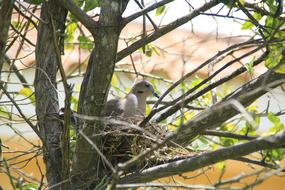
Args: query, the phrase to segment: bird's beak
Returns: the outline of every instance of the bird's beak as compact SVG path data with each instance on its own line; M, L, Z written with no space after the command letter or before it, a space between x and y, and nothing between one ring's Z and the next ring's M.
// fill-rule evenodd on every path
M156 98L160 98L160 96L155 92L153 92L153 96L158 97Z

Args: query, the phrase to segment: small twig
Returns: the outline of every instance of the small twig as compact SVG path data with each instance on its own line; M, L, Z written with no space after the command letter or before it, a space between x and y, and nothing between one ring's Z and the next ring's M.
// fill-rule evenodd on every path
M284 167L281 167L283 168L278 168L280 169L276 170L269 172L265 173L264 175L259 178L254 182L253 183L246 186L241 189L245 189L243 190L247 189L254 189L252 188L259 184L263 182L265 180L280 173L283 169L284 171Z
M6 173L8 176L13 189L14 190L16 190L16 186L13 180L13 178L10 171L10 168L6 160L4 158L3 161L6 171Z
M26 11L38 20L44 24L48 24L49 23L43 20L35 14L28 9L27 7L23 6L20 2L16 1L18 3L19 7L23 8L24 10L25 8L25 12Z
M0 87L1 89L8 98L13 104L15 106L19 113L25 121L33 130L38 136L41 140L43 140L36 126L32 124L32 122L27 118L26 117L18 105L15 101L9 94L3 86L1 82L0 84Z
M218 187L223 185L235 183L241 181L242 179L257 175L258 175L265 171L265 169L263 169L252 173L246 174L243 173L238 176L225 180L217 182L219 183L214 184L215 187Z
M125 25L139 17L155 9L171 2L175 0L162 0L162 1L154 3L154 4L148 7L142 9L142 10L135 13L134 14L127 17L123 19L123 25Z
M233 99L232 98L231 103L241 114L248 123L253 126L255 130L256 129L258 128L258 124L255 121L253 117L249 114L245 108L240 102L235 99Z
M79 134L91 145L103 160L106 163L113 173L116 173L116 169L113 166L108 160L105 156L100 150L97 146L97 145L93 143L91 139L82 132L82 130L79 130Z
M241 158L232 159L234 160L248 163L258 165L264 167L266 167L272 169L279 169L280 167L280 166L264 162L263 160L259 161L261 160L253 160L245 157L241 157ZM283 169L282 172L285 172Z
M145 15L148 19L156 31L158 28L154 22L151 18L146 12ZM138 6L142 9L144 9L144 6L140 4L138 0L134 0Z
M35 20L31 19L31 17L22 12L16 5L14 5L14 9L22 16L28 20L29 20L29 23L30 21L37 30L37 24L33 21ZM20 4L19 1L18 4Z
M252 140L258 138L257 136L252 136L237 134L228 132L220 131L210 130L206 130L201 132L201 135L216 136L221 137L232 138L240 140Z
M68 84L61 58L61 53L60 49L58 45L57 35L54 21L51 14L50 14L50 18L53 31L53 42L55 49L56 54L58 61L59 70L62 78L64 88L65 96L65 103L64 120L63 133L61 141L62 145L62 170L63 180L65 180L69 179L70 173L70 164L69 160L70 146L69 147L70 136L69 129L71 121L71 112L70 105L72 93L72 89L70 85ZM62 189L69 189L69 183L62 183Z

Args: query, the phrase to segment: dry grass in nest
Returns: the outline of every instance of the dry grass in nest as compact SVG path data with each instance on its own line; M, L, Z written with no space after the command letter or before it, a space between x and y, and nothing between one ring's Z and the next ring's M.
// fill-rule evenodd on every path
M111 118L106 121L104 132L105 136L104 149L104 154L110 162L114 165L125 162L131 158L136 156L147 149L151 149L155 143L162 141L165 137L168 132L167 126L153 125L149 125L144 128L139 127L138 124L140 122L135 122L132 120L125 121L120 118ZM157 150L146 160L142 161L130 170L135 170L139 168L147 168L158 164L165 163L178 158L189 156L189 152L183 148L177 147L169 147L166 145L161 148Z

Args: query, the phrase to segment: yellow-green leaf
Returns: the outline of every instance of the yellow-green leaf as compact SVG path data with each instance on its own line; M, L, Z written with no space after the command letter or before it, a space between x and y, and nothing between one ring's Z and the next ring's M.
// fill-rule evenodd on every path
M35 104L35 97L34 92L29 88L25 87L19 91L19 94L24 96L30 99L31 102L34 106Z
M155 15L158 16L159 16L164 12L166 7L165 6L165 5L162 6L156 9Z

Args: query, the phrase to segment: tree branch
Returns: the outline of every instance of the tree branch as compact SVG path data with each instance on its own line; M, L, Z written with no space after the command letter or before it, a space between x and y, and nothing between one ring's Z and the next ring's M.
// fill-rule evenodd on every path
M240 102L245 107L249 105L262 95L268 92L268 87L273 88L285 82L284 80L285 74L279 74L275 73L270 70L265 73L257 78L244 85L237 90L232 94L219 103L202 112L185 124L179 127L177 132L172 135L172 139L177 143L182 144L186 144L203 131L207 129L213 129L230 118L234 116L239 113L232 104L230 100L234 99Z
M123 25L124 26L130 22L143 15L159 7L169 3L175 0L162 0L162 1L155 3L150 6L143 9L142 10L135 13L134 14L127 17L123 19L122 23Z
M95 21L90 17L83 11L71 0L58 0L58 3L62 6L68 10L84 25L84 26L92 33L93 37L96 31L97 26L98 28L98 22Z
M201 132L201 135L216 136L221 137L232 138L240 140L252 140L257 138L259 137L253 136L252 136L237 134L228 132L220 131L210 130L206 130Z
M240 157L242 158L236 158L232 160L234 160L242 162L244 162L257 165L268 168L273 169L279 169L280 167L280 166L265 162L266 161L252 160L251 159L244 157ZM284 169L283 172L285 172Z
M285 131L271 136L256 139L246 143L240 144L230 147L224 148L196 156L192 157L182 160L153 167L142 171L142 172L130 175L121 179L120 178L120 183L124 183L143 182L152 181L164 177L171 176L186 172L193 171L200 168L222 161L229 159L237 158L260 150L267 149L279 148L281 145L285 145Z
M174 113L180 109L184 107L192 101L196 99L202 95L206 93L212 89L230 80L244 72L248 70L247 69L244 65L243 67L239 68L229 75L218 80L210 84L206 87L202 89L194 94L190 96L185 99L181 98L181 101L178 102L169 109L160 115L156 120L158 122L163 120ZM255 66L261 63L265 59L268 54L268 52L264 52L257 60L254 61L253 66ZM193 92L197 89L196 85L195 87L189 90L188 91L187 93L189 94ZM199 85L204 84L205 84L203 79L203 81L197 85L201 86ZM144 120L150 119L149 116ZM163 108L159 108L157 109L161 109Z
M8 0L1 2L0 7L1 8L0 11L0 77L4 61L5 49L7 41L8 35L9 26L10 26L12 12L13 8L14 0Z
M194 10L189 14L176 20L161 28L156 30L156 31L149 35L135 42L131 45L124 49L119 52L118 51L116 62L120 61L121 60L125 57L132 53L143 46L157 39L171 31L186 23L200 14L200 12L203 12L208 10L220 3L220 1L218 0L212 0L210 1L199 8L195 10Z

